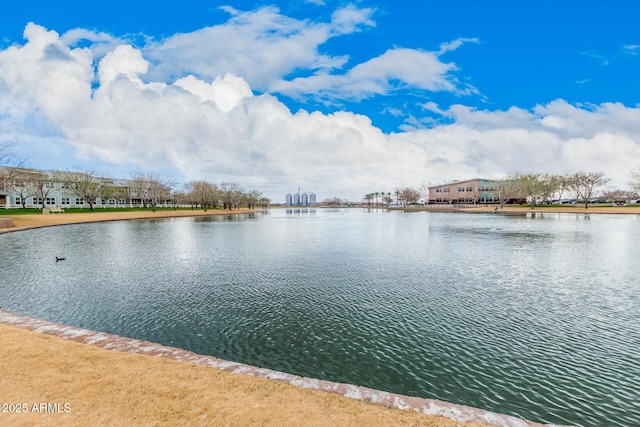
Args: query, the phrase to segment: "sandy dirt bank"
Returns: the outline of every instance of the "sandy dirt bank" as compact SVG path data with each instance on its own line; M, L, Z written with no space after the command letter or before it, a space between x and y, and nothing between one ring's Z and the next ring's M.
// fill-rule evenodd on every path
M276 380L229 372L184 361L161 358L145 354L134 354L126 350L113 351L73 340L77 333L64 337L33 331L26 327L5 322L0 321L0 426L67 425L78 426L95 425L178 426L182 425L277 426L285 425L298 426L454 426L506 425L501 422L480 424L386 407L322 391L306 389ZM12 216L14 227L0 231L17 231L29 228L86 222L201 215L229 214L229 211L164 211L155 213L142 212L30 215ZM456 407L452 405L451 413L455 419ZM532 426L537 424L522 421L522 425ZM245 209L231 214L250 212Z
M533 209L527 206L509 205L498 209L494 206L464 207L460 207L441 205L439 206L411 207L403 208L391 208L394 210L417 211L442 212L460 212L483 213L494 213L515 214L519 213L523 214L530 213L559 213L582 214L640 214L640 205L636 206L621 206L617 207L611 206L591 206L585 209L583 205L577 205L550 207L537 207Z
M41 214L15 215L7 217L12 219L13 227L0 229L0 233L2 232L17 231L32 228L78 223L109 221L160 218L201 216L210 215L233 215L253 212L255 211L244 208L237 210L209 210L205 212L202 210L189 210L161 211L153 212L149 211L105 212L98 211L81 213Z

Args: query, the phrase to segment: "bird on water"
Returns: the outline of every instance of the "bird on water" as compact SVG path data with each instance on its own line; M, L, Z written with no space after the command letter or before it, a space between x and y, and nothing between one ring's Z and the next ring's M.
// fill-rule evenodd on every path
M64 257L60 257L60 258L56 256L56 262L65 260L65 259Z

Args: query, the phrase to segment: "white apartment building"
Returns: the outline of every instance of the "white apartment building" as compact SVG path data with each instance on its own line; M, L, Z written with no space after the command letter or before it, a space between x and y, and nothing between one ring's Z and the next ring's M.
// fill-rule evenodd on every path
M25 168L14 168L2 167L0 171L0 208L35 208L50 207L71 208L89 208L89 203L73 189L74 183L60 180L58 172ZM138 193L147 191L134 188L133 180L104 178L94 178L103 190L93 201L95 207L140 207L145 203L143 199ZM156 206L170 206L171 200L168 190L166 195Z

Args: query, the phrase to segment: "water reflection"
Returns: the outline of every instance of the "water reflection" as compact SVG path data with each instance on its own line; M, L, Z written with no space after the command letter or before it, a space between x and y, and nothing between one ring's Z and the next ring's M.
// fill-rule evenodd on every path
M301 215L305 215L307 216L312 215L316 215L316 209L314 208L301 208L297 209L287 209L285 210L287 215L291 216L292 215L300 216Z

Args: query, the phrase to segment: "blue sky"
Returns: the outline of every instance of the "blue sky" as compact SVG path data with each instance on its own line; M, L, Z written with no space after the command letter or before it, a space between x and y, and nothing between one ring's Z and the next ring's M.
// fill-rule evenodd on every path
M639 123L640 5L632 1L603 2L543 1L372 2L364 1L221 2L186 0L167 6L152 7L135 2L112 1L99 6L77 1L35 1L3 7L0 25L0 141L11 141L34 167L69 169L85 168L121 176L140 169L157 171L182 182L192 179L232 180L263 191L276 201L299 185L324 197L338 196L356 200L371 191L474 177L499 177L514 172L570 173L579 170L603 170L617 187L625 187L628 173L640 167Z

